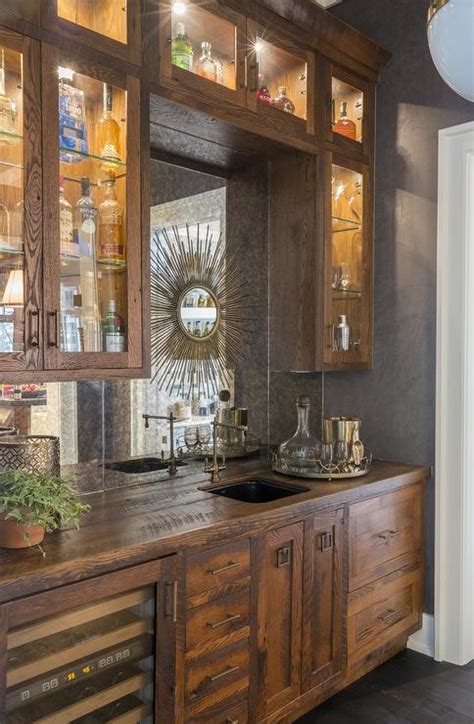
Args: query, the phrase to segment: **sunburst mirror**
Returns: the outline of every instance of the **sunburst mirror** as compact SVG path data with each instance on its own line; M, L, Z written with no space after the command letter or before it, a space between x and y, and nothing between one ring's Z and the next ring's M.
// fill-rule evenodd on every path
M170 392L174 389L190 398L195 393L216 393L231 382L231 369L236 365L244 336L243 297L243 275L238 263L238 252L229 253L222 242L222 238L214 239L210 227L193 226L194 235L188 226L157 230L153 238L151 253L151 345L154 374L153 379L158 381L159 388Z

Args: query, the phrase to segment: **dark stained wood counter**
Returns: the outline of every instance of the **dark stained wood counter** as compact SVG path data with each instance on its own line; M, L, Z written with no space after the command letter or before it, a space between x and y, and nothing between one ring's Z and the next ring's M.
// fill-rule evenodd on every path
M25 551L0 551L0 603L115 570L191 548L216 543L276 527L281 521L296 520L310 514L387 492L428 477L427 468L375 460L369 475L358 479L324 482L312 481L286 477L272 472L260 459L232 464L222 476L224 481L244 479L256 476L309 488L307 492L263 504L243 503L200 490L209 485L209 476L201 473L118 489L88 496L85 500L93 506L91 513L83 518L81 530L69 529L54 533L45 540L45 559L35 547Z

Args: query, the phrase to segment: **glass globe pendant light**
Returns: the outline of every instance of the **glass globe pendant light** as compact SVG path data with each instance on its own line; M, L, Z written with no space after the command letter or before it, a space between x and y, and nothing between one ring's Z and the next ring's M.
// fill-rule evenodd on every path
M428 16L428 38L431 55L438 71L446 83L458 94L469 101L474 102L474 0L432 0Z

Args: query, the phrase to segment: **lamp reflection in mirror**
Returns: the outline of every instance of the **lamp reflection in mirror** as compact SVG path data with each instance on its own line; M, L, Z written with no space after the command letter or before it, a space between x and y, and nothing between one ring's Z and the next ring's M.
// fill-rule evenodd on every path
M431 54L436 67L445 82L458 94L469 101L474 102L474 0L433 0L429 9L428 22L428 40Z
M22 269L14 269L10 271L2 301L3 306L13 307L24 306L24 294L23 271Z

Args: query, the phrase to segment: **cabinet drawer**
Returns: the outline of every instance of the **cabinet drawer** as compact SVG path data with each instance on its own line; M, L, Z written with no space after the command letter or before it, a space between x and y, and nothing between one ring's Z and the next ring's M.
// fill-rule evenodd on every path
M249 589L244 590L218 599L188 611L186 625L186 652L211 646L215 647L217 642L222 639L229 644L229 637L235 636L240 639L249 635Z
M248 689L249 679L249 643L246 639L237 644L219 650L212 654L195 659L186 665L186 682L185 691L187 720L199 713L212 708L228 699L232 699Z
M217 709L207 710L196 715L186 719L186 724L247 724L248 720L248 704L246 700L238 703L230 702L227 703Z
M186 591L188 598L203 591L215 589L249 575L250 569L250 550L249 539L189 555L186 562Z
M349 665L357 661L403 633L408 635L421 626L423 596L422 577L422 569L416 566L390 575L351 594L349 602L348 638Z
M353 591L371 581L375 580L418 560L420 553L422 530L422 483L370 500L351 505L350 514L350 590Z

